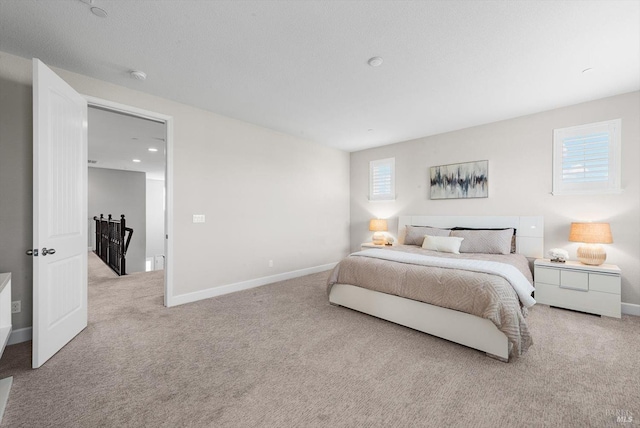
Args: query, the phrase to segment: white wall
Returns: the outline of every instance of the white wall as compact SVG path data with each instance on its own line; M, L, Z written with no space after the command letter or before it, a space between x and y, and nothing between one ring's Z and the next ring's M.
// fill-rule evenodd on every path
M144 172L139 172L89 167L88 172L88 214L90 219L103 214L106 219L110 213L113 218L119 220L121 215L125 215L126 226L134 230L126 256L126 274L145 271L146 223L146 209L145 196L146 178ZM91 229L95 234L95 222L90 220ZM95 250L95 237L92 241Z
M174 294L178 295L336 262L347 254L349 246L349 154L285 134L182 104L59 69L54 70L80 93L171 116L174 120ZM14 295L22 295L23 307L31 307L31 262L23 253L31 244L31 120L31 60L0 52L0 112L9 114L2 118L2 142L0 149L3 170L7 164L8 172L0 175L0 196L16 197L16 208L2 206L2 238L8 238L0 252L0 270L16 272ZM192 214L206 214L205 224L192 224ZM31 326L29 315L15 324L15 328ZM273 260L275 266L268 268L268 260Z
M23 71L7 65L7 60L4 54L0 53L0 272L12 272L12 301L22 300L22 312L12 315L13 330L31 326L32 312L32 258L25 255L25 251L33 246L32 225L32 162L32 95L31 84L22 78Z
M609 263L619 264L623 272L622 301L640 305L640 92L634 92L577 105L481 126L358 152L351 153L351 249L356 250L360 243L372 239L366 225L371 217L393 218L389 226L391 230L397 229L397 216L414 214L435 215L543 215L545 219L545 249L558 247L567 249L575 260L578 244L568 242L569 225L573 221L605 221L611 223L614 243L606 246ZM624 193L592 196L552 196L552 129L622 117L622 183ZM487 159L489 163L489 198L483 199L429 200L428 173L430 166ZM393 202L368 202L368 174L369 160L396 157L396 184L397 200Z
M164 222L165 215L164 206L164 192L165 180L160 180L146 179L146 258L152 258L159 255L164 255L164 237L165 233Z

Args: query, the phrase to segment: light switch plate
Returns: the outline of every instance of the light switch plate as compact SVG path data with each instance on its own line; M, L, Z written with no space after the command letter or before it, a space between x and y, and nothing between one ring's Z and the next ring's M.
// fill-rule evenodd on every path
M205 215L198 215L194 214L193 217L193 223L205 223Z

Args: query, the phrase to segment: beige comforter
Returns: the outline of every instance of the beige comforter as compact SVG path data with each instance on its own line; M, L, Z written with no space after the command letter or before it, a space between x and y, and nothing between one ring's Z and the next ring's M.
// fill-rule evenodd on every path
M417 265L366 257L348 256L336 266L328 281L328 293L333 285L337 283L354 285L380 292L391 294L439 306L464 312L492 321L509 339L509 356L520 356L531 346L532 340L525 319L527 311L521 304L515 291L509 282L501 276L491 274L446 268ZM463 258L494 261L511 264L520 270L529 282L533 282L527 259L520 255L463 254L459 255L429 251L416 246L398 246L380 251L400 251L422 254L435 257Z

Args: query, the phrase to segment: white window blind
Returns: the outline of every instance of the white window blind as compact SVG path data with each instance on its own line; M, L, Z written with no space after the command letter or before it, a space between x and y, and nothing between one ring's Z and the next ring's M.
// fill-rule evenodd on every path
M370 191L369 200L395 200L395 158L387 158L389 159L376 160L370 162Z
M620 137L621 119L554 130L554 140L553 144L554 164L553 195L568 194L599 193L615 192L620 190Z

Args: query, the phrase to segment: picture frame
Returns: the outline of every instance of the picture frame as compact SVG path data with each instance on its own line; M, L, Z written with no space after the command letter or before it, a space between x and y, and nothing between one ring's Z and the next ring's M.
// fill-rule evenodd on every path
M488 198L488 160L477 161L435 166L430 167L430 199L434 200L445 199L459 199L482 198Z

